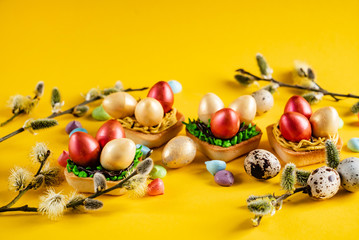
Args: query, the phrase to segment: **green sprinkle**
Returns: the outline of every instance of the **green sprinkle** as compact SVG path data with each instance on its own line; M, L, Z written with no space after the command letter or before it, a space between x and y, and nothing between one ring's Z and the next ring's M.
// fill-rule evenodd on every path
M107 181L110 181L110 178L106 178Z
M117 176L115 176L111 177L112 182L113 181L116 181L117 180Z
M222 147L230 147L231 145L230 140L227 140L223 142Z
M96 169L98 170L102 170L103 169L102 166L97 166Z
M88 176L86 172L85 171L81 171L80 173L79 171L78 177L85 178Z
M232 146L233 145L237 144L238 137L236 136L234 136L231 141Z
M93 178L94 174L92 174L88 177Z

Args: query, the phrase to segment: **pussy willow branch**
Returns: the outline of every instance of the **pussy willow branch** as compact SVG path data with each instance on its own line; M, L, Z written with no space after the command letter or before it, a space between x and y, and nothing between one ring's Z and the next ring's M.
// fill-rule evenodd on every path
M135 171L128 176L128 177L112 187L107 189L103 191L97 192L87 197L88 198L93 199L104 194L114 190L118 188L121 188L127 181L139 173L136 171ZM9 208L11 207L6 208L2 207L1 209L0 207L0 212L12 212L16 211L27 212L37 212L38 210L38 208L32 207L28 207L28 205L23 205L25 206L14 208ZM83 205L86 199L85 198L71 204L67 204L66 207L67 208L73 208L77 206Z
M0 212L4 212L16 203L27 191L33 188L32 182L32 180L24 190L19 191L18 195L11 201L8 204L1 207L0 208L1 211ZM38 171L34 174L33 179L34 179L40 174L42 169L45 164L45 163L50 155L50 151L49 149L44 157L44 159L40 164ZM12 211L14 211L13 209Z
M329 95L335 97L354 98L359 99L359 95L349 94L342 94L338 93L330 92L322 88L318 85L319 89L301 86L302 85L294 85L281 82L274 79L273 78L267 79L262 78L255 75L242 69L239 69L235 71L251 76L254 80L258 81L262 81L271 82L279 85L280 87L284 87L297 89L306 90L323 93L323 95ZM336 101L342 100L344 99L340 99L336 98Z
M78 106L82 106L96 101L102 99L100 96L93 99L84 101L82 103L78 104L73 107L66 110L58 113L54 113L48 116L47 118L51 119L54 118L67 114L71 114L76 107ZM0 137L0 142L2 142L7 139L16 135L24 131L25 129L26 128L22 127L13 132L1 138ZM148 87L142 87L144 88L134 89L130 88L123 90L123 92L142 91L148 89Z
M306 187L301 187L297 188L292 192L288 192L278 197L276 197L276 202L277 204L291 196L297 193L302 192L306 192L308 190L308 186L304 186Z

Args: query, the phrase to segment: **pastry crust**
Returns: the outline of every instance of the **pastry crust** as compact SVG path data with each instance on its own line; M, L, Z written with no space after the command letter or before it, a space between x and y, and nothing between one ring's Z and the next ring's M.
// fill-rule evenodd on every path
M73 173L69 173L65 167L64 172L64 174L67 181L70 186L71 186L79 192L90 193L94 193L94 187L93 178L88 177L84 178L81 178L77 176ZM119 188L114 190L107 193L105 194L112 195L122 195L128 191L124 188ZM107 185L107 189L117 184L119 182L117 181L106 181Z
M207 156L209 158L215 160L222 160L226 162L230 161L255 149L258 147L260 140L262 136L262 131L256 125L256 130L261 132L259 134L247 140L233 146L227 147L227 148L214 145L208 143L199 139L190 133L186 129L186 135L192 139L196 143L197 149Z
M313 151L297 152L287 148L283 147L278 143L273 134L273 130L274 124L270 125L266 128L269 142L271 146L275 151L282 161L282 162L287 163L293 163L298 167L310 165L324 162L325 160L325 149L322 149ZM341 137L339 137L337 145L337 149L340 151L341 150L343 145L343 141Z
M126 138L128 138L132 140L137 144L141 144L148 147L148 148L152 148L159 147L167 142L171 139L173 138L182 130L183 126L182 121L186 120L185 119L183 114L179 112L176 113L177 122L176 124L169 128L159 133L152 134L150 133L145 133L125 128L124 128L126 136Z

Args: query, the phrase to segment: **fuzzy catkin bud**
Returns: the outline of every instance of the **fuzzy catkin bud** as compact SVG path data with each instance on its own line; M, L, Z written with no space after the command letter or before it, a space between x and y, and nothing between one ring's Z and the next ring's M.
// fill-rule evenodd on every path
M308 92L310 93L306 93L301 96L305 99L306 99L308 103L312 105L315 104L316 104L321 101L321 100L324 95L323 93L319 92Z
M95 199L87 198L86 198L84 202L84 206L86 210L97 210L103 207L103 203L100 201Z
M280 184L282 189L288 191L292 191L295 189L296 179L296 174L295 172L296 168L295 164L291 163L287 163L283 171L281 176L281 180Z
M359 113L359 102L355 103L351 108L351 111L355 114Z
M309 177L311 173L312 172L304 170L298 169L296 169L296 174L297 184L301 185L302 186L307 186L307 182Z
M99 192L103 191L107 188L106 179L104 175L100 173L96 172L94 175L93 179L94 183L94 188L95 192Z
M257 53L256 58L258 66L260 70L261 74L263 78L270 79L273 72L273 71L269 66L267 62L263 56L259 53Z
M326 164L327 166L332 168L335 169L338 167L340 160L339 152L332 140L327 139L329 140L326 140L325 144L326 160Z
M53 109L56 105L57 104L61 102L61 95L59 89L55 87L54 89L53 87L51 98L51 105Z
M33 130L37 130L49 128L58 125L58 121L53 119L40 119L36 120L30 121L30 125L29 127Z
M108 89L104 89L102 92L102 95L105 96L107 96L113 93L115 93L119 91L119 89L115 88L106 88Z
M72 111L73 116L77 117L81 117L85 115L89 110L89 107L85 105L81 106L76 106L73 111L73 113Z
M272 211L273 207L270 202L266 200L259 199L254 201L253 201L249 203L248 204L247 206L250 212L254 213L256 215L262 216L270 214Z
M148 158L144 160L138 164L137 169L136 169L139 174L143 175L147 175L152 171L153 167L154 163L153 165L153 160L150 158Z
M39 81L36 86L35 89L34 94L35 92L35 97L42 97L42 96L44 92L44 83L43 81Z
M31 183L32 189L36 190L37 189L43 184L45 176L44 178L44 175L40 174L34 178Z
M249 77L245 76L241 74L237 74L236 76L235 74L235 79L241 84L245 86L248 86L254 83L255 81L255 80Z

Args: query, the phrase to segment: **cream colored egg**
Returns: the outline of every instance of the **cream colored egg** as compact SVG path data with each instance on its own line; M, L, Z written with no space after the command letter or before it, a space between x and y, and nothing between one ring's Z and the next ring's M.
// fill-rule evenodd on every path
M274 104L274 100L272 95L269 91L262 89L252 93L252 95L256 102L256 106L257 114L260 115L265 113L270 110L273 106Z
M193 161L196 155L196 147L194 141L188 137L184 136L177 136L169 141L162 151L162 161L164 165L170 168L179 168L184 166L187 165Z
M131 140L126 138L121 138L119 139L115 139L110 141L106 144L102 150L100 158L100 163L105 169L113 171L117 171L122 170L126 168L133 162L135 155L136 151L136 147L135 143Z
M310 122L312 126L312 131L314 136L317 137L328 137L333 136L338 133L339 123L339 117L338 113L335 108L331 107L324 107L319 109L313 113L310 119Z
M203 122L207 124L208 124L208 120L211 118L212 114L223 108L224 108L224 106L223 102L218 96L213 93L206 93L208 94L204 95L200 102L198 110L198 118Z
M153 98L148 97L143 99L137 104L137 105L135 109L135 117L136 119L141 125L150 127L153 126L158 125L162 120L164 115L164 111L162 106L160 102L157 100Z
M117 119L122 118L133 115L137 103L136 99L129 94L125 92L119 92L108 95L104 99L102 105L105 111L112 117Z
M256 110L257 108L255 99L250 95L243 95L234 100L229 106L229 108L233 109L235 111L239 114L241 122L250 123L254 120L256 114Z

